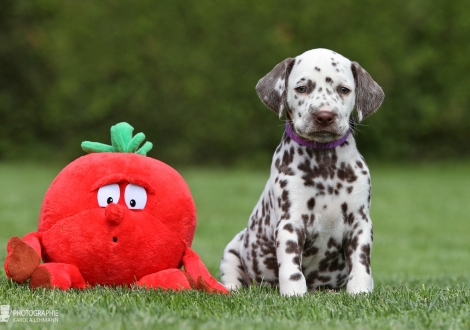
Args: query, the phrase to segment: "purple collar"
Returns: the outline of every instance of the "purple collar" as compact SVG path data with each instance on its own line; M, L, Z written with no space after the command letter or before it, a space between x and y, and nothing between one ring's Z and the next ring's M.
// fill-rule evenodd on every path
M324 143L306 140L296 135L292 130L288 122L286 120L286 132L289 137L294 141L301 145L309 148L320 149L331 149L337 147L345 142L349 136L351 130L349 128L346 134L338 140Z

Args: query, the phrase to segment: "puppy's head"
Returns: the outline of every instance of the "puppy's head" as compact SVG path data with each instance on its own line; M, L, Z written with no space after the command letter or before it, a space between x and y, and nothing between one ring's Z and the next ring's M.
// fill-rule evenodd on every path
M259 96L264 103L281 117L287 105L287 118L291 123L292 128L297 135L305 139L320 142L330 142L338 139L349 130L349 118L356 105L359 120L376 111L384 99L384 94L381 88L357 62L352 62L339 54L327 49L315 49L306 52L294 58L288 58L277 65L264 77L258 82L256 89Z

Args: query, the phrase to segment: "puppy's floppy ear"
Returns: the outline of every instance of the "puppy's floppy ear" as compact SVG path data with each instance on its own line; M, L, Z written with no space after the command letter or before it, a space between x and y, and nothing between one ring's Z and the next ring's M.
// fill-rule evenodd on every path
M282 117L284 108L286 103L287 91L287 80L294 63L296 59L288 58L275 66L271 71L260 80L256 86L257 93L261 100L281 118Z
M352 62L351 67L352 72L354 77L356 88L356 107L359 121L376 111L380 106L384 99L385 95L382 89L362 67L356 62Z

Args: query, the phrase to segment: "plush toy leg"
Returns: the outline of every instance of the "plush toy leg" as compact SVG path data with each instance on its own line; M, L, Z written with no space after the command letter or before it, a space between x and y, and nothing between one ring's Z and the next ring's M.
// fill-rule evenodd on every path
M186 289L192 289L191 282L195 282L190 278L188 278L186 274L182 271L178 269L168 269L159 272L147 275L141 278L137 283L140 287L141 286L148 288L159 288L176 290L180 291Z
M34 236L28 235L23 238L23 240L18 237L11 237L7 244L7 257L4 264L6 275L14 281L21 284L26 282L31 276L40 263L40 247L38 238Z
M66 290L70 288L77 288L82 289L88 286L76 266L62 263L46 263L40 265L33 273L29 284L30 288L37 288L41 287L48 288L59 288L63 290Z
M197 280L197 289L205 291L211 293L215 292L227 294L228 290L213 277L211 275L205 266L202 262L198 254L188 247L185 252L183 259L183 263L185 271L193 278Z

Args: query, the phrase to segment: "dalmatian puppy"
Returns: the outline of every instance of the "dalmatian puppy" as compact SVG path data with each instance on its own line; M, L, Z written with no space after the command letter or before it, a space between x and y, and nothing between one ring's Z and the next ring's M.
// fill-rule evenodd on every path
M351 114L355 106L359 121L376 111L384 99L384 94L381 88L357 62L353 62L335 52L325 49L313 49L293 58L287 58L276 66L257 83L256 90L261 100L281 118L285 109L287 119L285 132L272 160L270 177L261 196L250 217L247 228L238 233L225 249L220 267L222 284L233 290L245 285L265 283L279 287L280 294L288 296L298 295L324 288L336 290L344 288L350 293L371 292L374 287L370 264L373 235L372 223L369 214L371 198L371 183L368 167L357 149L352 132L354 124Z

